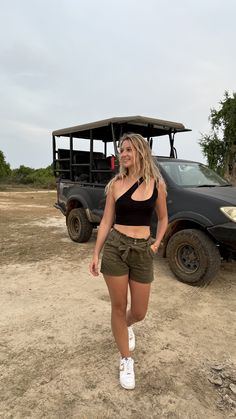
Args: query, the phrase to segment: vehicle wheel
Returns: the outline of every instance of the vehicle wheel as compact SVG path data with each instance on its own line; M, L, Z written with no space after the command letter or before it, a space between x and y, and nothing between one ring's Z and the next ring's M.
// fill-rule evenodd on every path
M190 285L203 285L208 283L217 273L220 267L221 260L219 251L214 242L202 231L193 229L187 229L178 232L171 237L167 245L166 252L170 267L173 272L179 280Z
M90 239L92 232L93 228L91 223L89 222L84 209L82 208L76 208L71 210L67 218L67 225L68 233L71 239L76 242L86 242Z

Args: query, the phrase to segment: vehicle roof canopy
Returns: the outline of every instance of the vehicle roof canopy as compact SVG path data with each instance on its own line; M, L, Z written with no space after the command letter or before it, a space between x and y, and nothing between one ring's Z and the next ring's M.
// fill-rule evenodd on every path
M56 130L52 133L53 136L74 137L88 139L92 138L96 140L102 140L105 142L113 141L114 138L119 139L122 134L130 132L138 133L145 137L153 137L165 135L171 133L190 131L181 123L140 116L129 116L127 117L116 117L67 128Z

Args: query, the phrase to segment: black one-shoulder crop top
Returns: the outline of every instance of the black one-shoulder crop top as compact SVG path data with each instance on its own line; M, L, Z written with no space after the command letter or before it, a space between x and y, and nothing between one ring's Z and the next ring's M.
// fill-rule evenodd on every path
M152 214L155 206L155 204L158 194L156 183L154 185L153 193L151 197L147 200L139 201L132 199L132 195L134 192L143 181L143 178L140 178L136 183L121 196L116 200L115 205L116 218L115 223L120 225L141 226L150 226Z

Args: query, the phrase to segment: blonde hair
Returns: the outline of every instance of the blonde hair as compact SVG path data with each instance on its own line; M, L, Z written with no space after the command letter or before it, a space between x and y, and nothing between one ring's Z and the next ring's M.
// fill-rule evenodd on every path
M125 140L129 140L135 152L134 157L134 174L138 176L143 178L145 183L148 185L153 177L158 187L158 184L161 179L165 186L165 183L157 165L153 158L151 153L151 149L147 141L139 134L133 133L125 134L120 138L119 145L119 149ZM120 165L119 169L119 173L113 178L110 181L106 186L105 190L106 195L112 186L117 180L122 180L128 176L128 170Z

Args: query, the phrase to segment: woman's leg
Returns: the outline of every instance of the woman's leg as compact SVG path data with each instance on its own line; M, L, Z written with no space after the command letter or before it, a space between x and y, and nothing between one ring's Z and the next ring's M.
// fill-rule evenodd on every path
M150 293L151 283L142 283L135 281L131 279L129 282L131 299L131 306L129 310L127 312L126 317L127 325L129 326L136 322L143 320L145 316L147 311Z
M111 320L112 330L114 337L122 358L130 357L130 353L128 343L128 332L126 318L127 305L128 283L129 282L128 275L119 276L112 276L104 275L105 280L109 291L111 302Z

